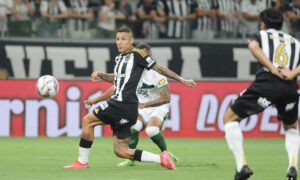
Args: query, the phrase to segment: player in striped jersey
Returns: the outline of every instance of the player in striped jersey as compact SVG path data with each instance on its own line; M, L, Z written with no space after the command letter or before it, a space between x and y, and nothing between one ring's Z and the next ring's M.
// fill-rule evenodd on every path
M166 77L159 74L155 70L150 70L145 73L142 80L142 84L138 90L139 108L139 112L138 119L135 125L131 127L131 137L129 146L131 149L135 149L138 143L139 134L146 126L146 133L156 145L160 148L161 152L168 151L166 142L161 130L166 119L167 119L169 111L168 103L170 102L170 92L168 82ZM143 50L152 57L149 44L143 43L139 43L136 47ZM134 160L128 159L118 164L119 167L124 166L134 166ZM176 164L174 165L178 165L179 159L170 152L169 152L171 160Z
M252 170L248 167L244 153L243 146L243 139L240 127L239 122L250 115L259 113L271 105L275 105L278 112L278 120L282 121L285 132L285 144L289 159L289 165L287 175L287 180L292 180L296 179L297 175L298 151L300 142L299 133L297 129L298 119L298 102L299 96L297 92L298 88L297 81L297 77L300 73L299 57L300 47L298 40L288 34L284 33L280 31L283 21L283 17L279 10L273 9L266 9L260 13L260 32L250 40L248 47L251 52L256 58L260 64L260 68L257 70L255 82L240 95L226 112L224 116L224 124L225 136L229 147L233 153L236 161L237 170L235 176L235 180L245 180L253 174Z
M113 131L114 149L115 154L121 158L137 160L137 161L158 163L162 166L174 170L176 167L171 160L167 151L162 152L160 155L154 154L146 151L135 149L130 149L129 144L131 132L130 127L136 123L138 114L138 107L137 88L145 69L152 69L170 78L172 78L190 87L195 87L196 83L192 80L186 80L176 74L170 70L159 65L143 51L132 47L132 44L134 40L132 30L127 27L121 27L116 34L116 40L118 51L121 53L115 57L116 63L113 74L107 74L100 72L93 72L91 76L93 81L103 80L114 83L114 94L111 98L111 100L102 102L99 106L85 116L82 121L82 132L79 147L79 156L78 161L63 167L77 169L88 168L88 157L94 138L94 127L98 125L103 125L110 124Z

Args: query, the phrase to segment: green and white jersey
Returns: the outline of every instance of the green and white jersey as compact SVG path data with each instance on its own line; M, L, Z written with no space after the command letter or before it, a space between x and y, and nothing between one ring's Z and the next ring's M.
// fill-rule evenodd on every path
M143 77L142 82L138 89L138 96L139 102L144 103L156 100L157 99L160 97L160 92L159 94L160 89L168 86L168 82L166 77L161 75L155 71L151 69L152 70L147 71ZM163 106L167 106L166 104Z

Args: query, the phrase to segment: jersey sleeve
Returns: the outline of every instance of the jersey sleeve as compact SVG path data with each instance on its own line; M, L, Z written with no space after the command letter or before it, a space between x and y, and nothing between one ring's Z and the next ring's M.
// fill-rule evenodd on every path
M154 68L153 67L156 63L154 59L153 59L149 56L143 51L139 50L136 50L135 54L135 58L134 58L136 63L140 66L141 66L149 70L150 69Z
M260 45L261 43L261 36L259 32L251 35L250 36L248 42L254 41L258 41Z

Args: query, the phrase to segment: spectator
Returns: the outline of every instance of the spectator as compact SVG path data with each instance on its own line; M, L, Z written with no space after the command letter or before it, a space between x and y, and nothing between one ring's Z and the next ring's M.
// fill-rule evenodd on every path
M7 30L7 15L8 7L8 3L7 1L9 0L0 0L0 27L1 37L2 37L6 34Z
M103 38L114 38L115 36L116 23L116 19L125 19L125 15L120 12L118 12L115 6L115 3L111 0L104 0L104 6L103 4L100 8L99 15L98 32L98 37Z
M89 31L89 22L92 22L94 17L93 16L93 10L88 8L88 0L69 0L69 4L70 12L69 16L70 16L67 21L67 36L71 38L84 38L86 39L91 38L91 34Z
M138 4L137 11L137 15L139 20L142 25L142 27L137 27L137 29L142 29L142 36L146 38L155 39L157 39L159 36L160 29L161 31L159 22L164 22L164 18L162 15L161 18L158 14L157 7L157 3L152 0L143 0Z
M282 29L282 31L289 34L293 34L292 28L290 20L291 14L291 7L287 4L282 4L279 9L280 11L283 15L284 19Z
M192 32L192 38L195 39L199 39L203 40L212 39L214 38L214 32L212 28L213 28L213 21L216 17L216 10L217 4L214 3L214 1L204 0L198 0L194 2L192 6L192 10L195 14L197 18L196 21L196 27Z
M257 0L243 0L241 5L243 18L244 18L246 34L246 36L248 36L258 31L258 29L259 13L265 8L265 4L262 3Z
M41 12L43 18L40 24L38 29L38 33L40 37L52 38L56 38L59 37L59 29L63 21L59 21L65 18L68 18L69 13L67 10L65 3L61 0L42 0L40 8L40 12Z
M293 0L292 4L291 2L292 12L290 16L292 27L294 34L297 38L300 38L300 0Z
M135 29L135 24L136 20L137 20L135 15L131 6L128 2L127 0L119 0L116 5L118 11L120 12L124 15L124 19L119 19L119 22L117 22L117 26L120 27L124 25L126 25L132 29Z
M28 0L12 0L13 3L11 7L10 8L12 15L11 19L8 22L9 35L15 37L30 37L32 33L32 28L31 17L33 17L34 13L35 12L33 3Z
M169 11L168 17L167 36L169 38L186 38L190 37L190 25L188 20L194 18L194 17L191 12L192 0L167 0L167 4Z

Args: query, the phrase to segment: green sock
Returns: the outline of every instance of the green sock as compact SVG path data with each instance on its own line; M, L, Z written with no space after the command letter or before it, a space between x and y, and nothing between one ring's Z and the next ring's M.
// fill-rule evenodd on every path
M151 140L159 147L161 151L167 151L167 145L165 141L165 139L162 133L160 132L156 135L151 137Z
M139 135L139 131L135 130L136 129L131 129L131 135L130 139L129 148L134 149L136 149L137 143L138 145Z

